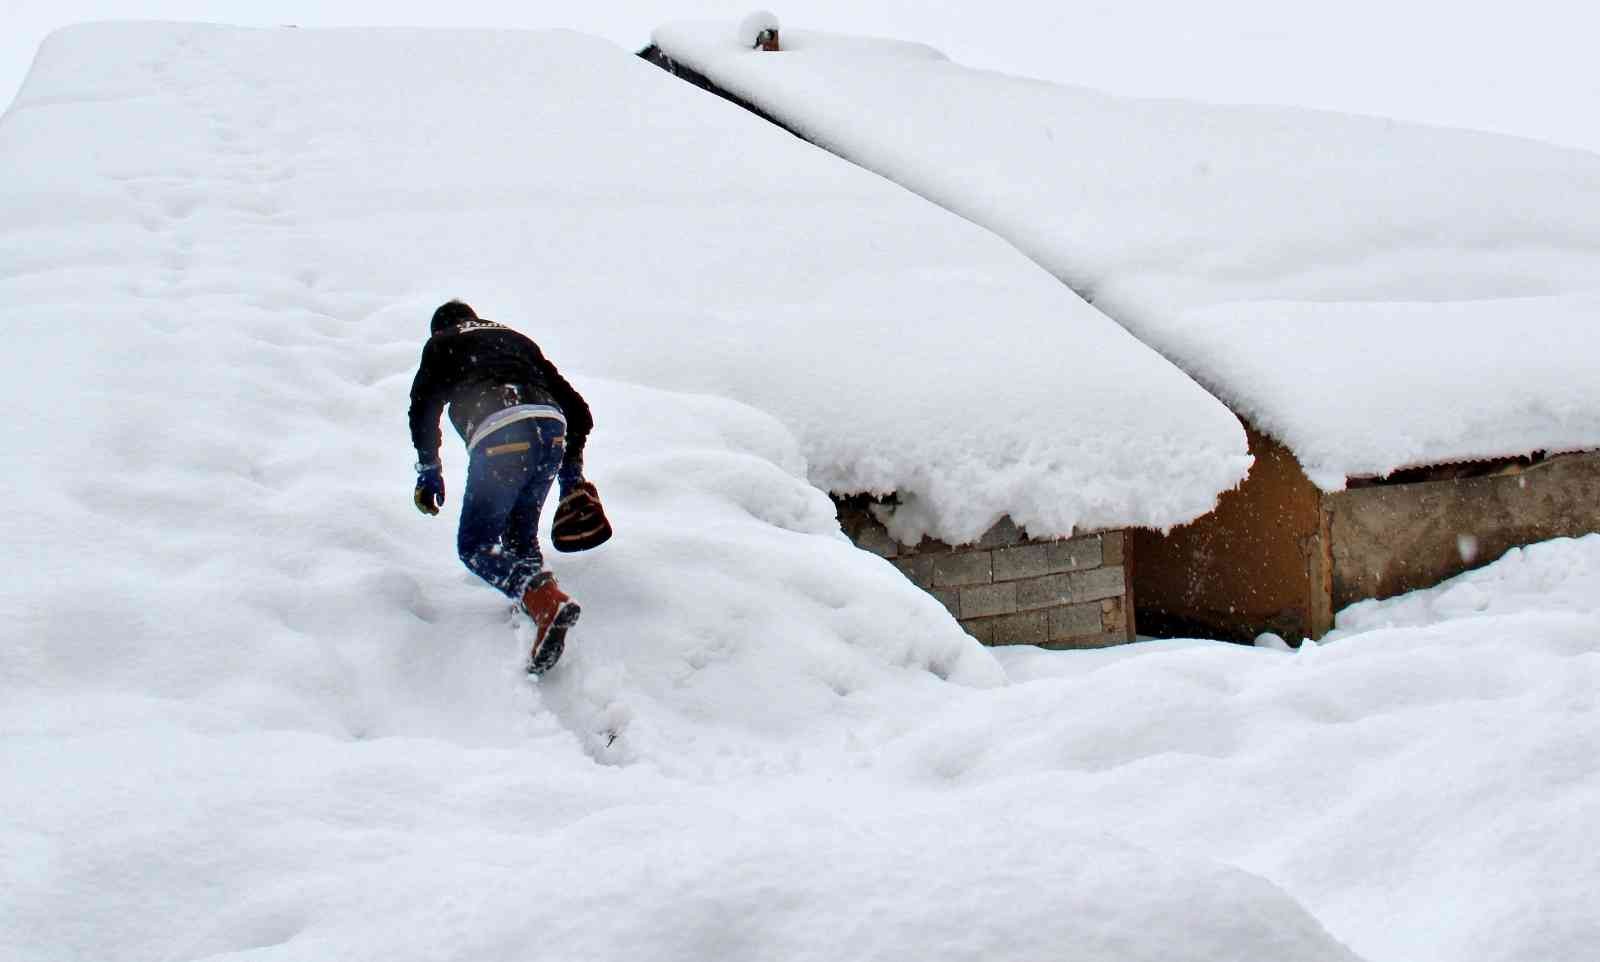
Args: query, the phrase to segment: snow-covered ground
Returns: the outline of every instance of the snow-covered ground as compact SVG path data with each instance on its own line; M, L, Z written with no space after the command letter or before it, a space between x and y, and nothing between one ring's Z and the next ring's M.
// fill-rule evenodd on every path
M795 297L837 322L814 283L848 263L878 275L830 291L924 292L892 314L930 311L930 330L971 304L1073 305L1003 246L786 137L603 44L572 35L455 34L444 58L434 35L119 27L63 34L0 129L1 476L8 480L0 591L0 959L684 960L722 959L1537 960L1583 958L1597 941L1600 536L1533 546L1432 592L1345 612L1332 642L1293 653L1194 641L1081 653L983 650L889 566L845 543L813 478L821 446L782 392L737 379L678 340L743 356L753 309ZM499 600L452 557L460 457L445 449L451 500L441 520L413 512L403 404L429 310L452 293L530 330L570 372L600 418L588 461L619 532L604 549L555 562L586 611L564 664L535 686L519 676L520 642ZM831 230L830 205L864 212L811 263L794 244L784 273L730 282L779 242L742 222L763 209L785 230ZM768 329L767 381L821 350ZM1122 343L1068 306L1054 322L1100 351ZM710 151L721 163L674 173L656 160ZM580 102L609 91L607 124L589 122ZM879 424L894 465L917 459ZM986 334L1037 314L980 318Z
M771 55L743 48L730 22L662 26L655 39L667 53L778 117L807 137L998 232L1198 379L1237 411L1289 446L1317 483L1338 490L1349 476L1378 475L1412 465L1600 447L1600 340L1591 335L1600 311L1600 155L1492 135L1303 110L1134 99L966 68L924 46L784 29L785 51Z

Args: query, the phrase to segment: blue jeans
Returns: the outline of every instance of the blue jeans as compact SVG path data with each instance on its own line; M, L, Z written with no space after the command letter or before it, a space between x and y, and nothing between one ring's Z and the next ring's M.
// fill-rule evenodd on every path
M562 463L565 451L565 430L562 422L547 418L534 418L515 422L481 440L470 455L458 537L458 553L465 566L509 597L518 598L529 582L544 569L537 541L537 529L541 507Z

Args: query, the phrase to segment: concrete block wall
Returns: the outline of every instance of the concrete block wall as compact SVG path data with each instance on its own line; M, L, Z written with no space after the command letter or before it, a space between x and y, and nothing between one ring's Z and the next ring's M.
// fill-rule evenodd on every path
M835 499L842 528L857 546L888 559L913 582L937 598L972 636L989 645L1030 644L1056 648L1097 647L1131 641L1135 635L1130 580L1127 576L1127 540L1123 531L1104 531L1061 540L1032 539L1008 519L1003 519L974 544L952 545L928 539L913 547L896 543L872 514L870 503L863 498Z

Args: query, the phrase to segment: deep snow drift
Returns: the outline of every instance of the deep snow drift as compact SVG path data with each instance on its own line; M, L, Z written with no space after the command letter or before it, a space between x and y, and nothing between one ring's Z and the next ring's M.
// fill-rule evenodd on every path
M0 389L7 559L0 589L0 959L661 959L1445 960L1578 958L1595 943L1596 845L1600 536L1533 547L1431 594L1346 613L1337 643L1292 654L1201 642L1147 644L1097 653L990 652L971 643L936 602L838 536L827 499L806 479L808 449L788 412L681 384L683 305L751 290L724 280L696 295L685 271L733 252L680 240L716 237L772 192L687 191L712 172L603 177L621 151L652 151L616 124L684 125L686 142L742 115L603 44L568 35L430 34L118 26L59 36L17 110L0 121ZM544 340L597 410L589 464L619 531L601 551L555 561L587 611L562 666L530 686L502 603L452 557L460 458L445 448L451 501L435 521L412 511L404 400L429 310L450 293L471 297ZM515 167L540 170L530 138L517 164L496 153L510 134L473 112L516 102L551 151L578 166L583 151L548 132L583 133L597 180L517 179ZM943 267L973 280L1014 275L999 246L928 248L883 253L941 293L927 251L978 258ZM641 347L591 336L585 298L662 332ZM551 123L596 88L627 90L604 125ZM779 174L825 160L864 205L880 188L783 138ZM868 261L850 246L814 261L815 276ZM818 172L811 206L839 197ZM747 145L728 140L724 164L743 164Z
M662 50L830 149L917 191L1009 239L1290 449L1318 485L1338 490L1349 476L1380 475L1408 465L1600 447L1600 340L1591 335L1600 307L1600 156L1506 137L1287 108L1229 107L1121 97L962 67L923 46L784 29L785 51L771 55L742 48L730 23L662 26L654 36Z

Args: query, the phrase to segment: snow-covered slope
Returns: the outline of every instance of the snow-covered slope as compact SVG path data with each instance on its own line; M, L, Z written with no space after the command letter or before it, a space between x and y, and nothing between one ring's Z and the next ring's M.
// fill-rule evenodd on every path
M1596 941L1598 754L1600 538L1539 546L1473 575L1479 601L1459 593L1329 646L1294 654L1193 642L1074 654L983 651L891 568L839 538L825 497L806 480L797 429L746 402L672 388L679 371L637 359L638 378L594 373L612 355L588 337L572 291L619 288L600 303L647 317L665 269L607 261L585 265L560 243L534 246L536 214L594 255L616 209L631 206L726 224L743 193L663 194L650 179L520 183L494 156L489 104L515 102L532 119L602 90L630 93L607 103L640 122L688 125L708 99L608 46L571 35L262 32L145 25L74 31L56 38L28 89L29 106L0 120L0 433L0 544L0 960L658 960L753 959L1420 960L1580 958ZM604 549L555 562L587 611L562 666L530 686L500 601L453 560L454 471L445 519L413 512L403 402L428 310L450 293L513 306L563 361L602 419L589 463L619 530ZM619 234L618 256L658 256ZM473 182L452 163L504 176ZM694 246L664 248L681 268Z
M922 46L784 29L785 52L765 55L741 48L728 24L678 24L657 29L655 40L668 54L760 106L812 140L997 231L1200 380L1235 409L1287 444L1319 485L1339 489L1349 476L1383 474L1404 466L1600 446L1600 340L1591 335L1600 310L1600 156L1496 136L1284 108L1217 107L1175 101L1137 100L965 68Z
M1092 400L1080 410L1106 414L1092 437L1065 424L1013 458L1082 474L1114 468L1072 454L1144 424L1223 485L1242 468L1227 415L1194 386L998 241L599 42L572 34L244 31L195 26L125 25L76 29L55 37L0 131L0 308L7 563L0 585L4 827L0 958L183 958L276 945L281 955L418 958L716 957L742 940L845 956L850 928L812 938L816 921L875 891L923 893L880 913L914 927L938 904L952 925L980 910L960 880L925 876L925 861L1027 847L998 824L954 842L947 856L915 855L830 807L803 817L782 794L754 807L750 831L726 831L732 806L700 781L830 767L899 730L952 687L1000 685L1004 674L935 601L840 535L828 500L804 475L870 451L886 481L974 469L980 422L944 420L932 436L910 429L1006 370L1084 347L1111 355L1103 370L1150 377L1175 419ZM455 293L537 335L590 398L599 422L588 459L620 531L611 546L556 565L588 611L567 663L535 690L518 673L522 649L499 600L458 565L452 527L461 458L446 451L452 502L439 522L412 511L405 395L433 304ZM1116 879L1091 897L1147 889L1149 870L1169 880L1156 902L1266 900L1274 917L1242 940L1290 941L1339 958L1310 917L1264 883L1205 860L1180 863L1118 845L1104 849ZM1022 947L1063 936L1052 907L1022 875L986 889L1014 903ZM1012 380L1019 422L1058 416L1075 394L1052 378ZM1100 843L1088 837L1045 853L1042 871L1067 872ZM726 907L771 897L771 913L727 931ZM858 865L851 884L794 868ZM631 923L593 914L592 901L632 906ZM1165 511L1186 500L1140 469ZM966 343L976 316L1006 340ZM909 946L939 958L935 933L910 934ZM903 347L867 361L859 344Z
M1172 525L1204 513L1249 464L1238 423L1191 381L993 236L716 100L673 86L600 41L506 34L393 33L371 46L343 31L178 33L158 26L68 33L48 46L6 124L6 149L18 169L0 214L20 222L114 210L127 239L181 293L216 285L217 273L270 268L287 280L283 299L364 277L375 300L420 315L447 293L466 297L486 315L526 328L562 363L583 373L738 399L776 416L798 437L811 481L827 490L898 490L921 507L927 529L957 540L976 538L1004 512L1041 533L1127 524ZM246 250L201 236L186 250L184 232L245 223L260 243ZM131 265L122 249L82 252L83 269L124 271ZM79 149L64 125L94 124L99 136ZM197 44L224 66L200 73Z

